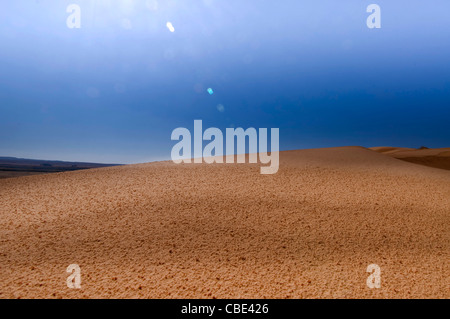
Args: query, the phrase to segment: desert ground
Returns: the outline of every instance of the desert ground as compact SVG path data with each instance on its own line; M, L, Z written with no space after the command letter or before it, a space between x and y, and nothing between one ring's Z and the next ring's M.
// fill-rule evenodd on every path
M343 147L280 152L280 169L275 175L260 175L260 164L175 164L169 161L2 179L0 185L0 298L449 298L450 206L450 171L409 162L404 158L445 157L450 150L420 154L411 149L402 149L386 154L390 150ZM66 269L71 263L81 266L81 289L69 289L66 284ZM367 288L368 264L378 264L381 269L381 288Z

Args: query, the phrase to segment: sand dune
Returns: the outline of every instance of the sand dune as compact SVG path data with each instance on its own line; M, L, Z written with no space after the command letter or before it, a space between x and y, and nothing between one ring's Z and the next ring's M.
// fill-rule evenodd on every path
M380 153L399 159L412 163L433 167L438 168L450 170L450 148L426 149L397 148L393 147L373 147L369 148Z
M393 147L372 147L368 149L370 149L376 151L380 153L386 154L390 154L398 152L407 151L412 151L417 150L412 148Z
M337 148L280 152L280 171L274 175L260 175L260 164L176 164L164 162L104 168L0 180L0 298L174 298L187 297L210 298L420 298L449 298L449 264L450 171L412 164L360 147ZM69 289L66 285L66 267L74 263L81 265L82 289ZM381 289L370 289L366 286L367 266L374 263L381 267Z

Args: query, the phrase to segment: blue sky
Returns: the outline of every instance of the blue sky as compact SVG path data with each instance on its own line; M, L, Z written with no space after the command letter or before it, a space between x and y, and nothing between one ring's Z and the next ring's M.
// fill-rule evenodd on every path
M192 129L194 119L203 119L203 128L212 127L276 127L280 128L280 149L292 149L353 145L371 146L450 147L450 4L449 0L419 1L362 1L358 0L340 1L323 0L313 1L209 0L205 1L85 0L58 1L48 0L17 0L0 3L0 156L112 163L136 163L170 158L171 147L177 142L169 140L172 130L180 126ZM366 6L376 2L381 8L382 29L368 29ZM81 29L68 29L66 8L71 2L81 6ZM176 31L171 33L165 25L170 20ZM211 87L215 91L211 96L206 90Z

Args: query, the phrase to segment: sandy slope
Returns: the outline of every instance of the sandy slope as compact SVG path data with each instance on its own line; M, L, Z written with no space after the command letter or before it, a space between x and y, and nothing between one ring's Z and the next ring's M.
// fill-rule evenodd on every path
M48 297L53 298L104 297L137 297L154 298L193 297L210 298L247 297L302 298L335 297L343 298L428 297L449 298L449 267L450 171L407 163L370 150L356 147L282 152L280 170L276 175L259 175L259 164L180 164L161 162L0 180L0 298ZM69 289L66 285L66 267L74 262L81 265L82 289ZM381 267L382 286L379 290L366 287L366 267L373 262Z
M408 162L432 167L450 170L450 148L426 149L399 148L391 147L373 147L369 148L380 153L391 156L395 158L403 160Z

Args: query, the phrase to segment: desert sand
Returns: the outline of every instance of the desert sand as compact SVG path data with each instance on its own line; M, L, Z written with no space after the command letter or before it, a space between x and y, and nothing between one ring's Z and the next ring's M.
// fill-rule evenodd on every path
M169 161L13 178L0 180L0 298L449 298L450 206L450 171L406 162L378 152L360 147L335 148L280 152L280 170L275 175L260 175L260 164L175 164ZM81 268L81 289L68 289L66 267L77 263ZM369 289L366 284L368 264L378 264L381 268L381 288Z

